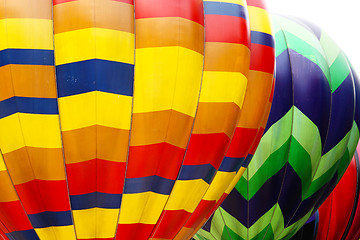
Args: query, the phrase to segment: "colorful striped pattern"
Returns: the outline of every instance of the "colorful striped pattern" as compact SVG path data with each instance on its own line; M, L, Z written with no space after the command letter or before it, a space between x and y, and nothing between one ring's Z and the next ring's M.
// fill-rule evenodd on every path
M234 0L35 0L0 0L0 74L0 157L0 238L41 240L150 239L189 239L234 186L246 167L245 158L250 159L265 125L271 103L273 87L274 48L266 10L254 1ZM244 145L246 149L240 153L234 148ZM251 12L251 42L248 11Z
M274 42L270 25L270 20L263 1L254 0L256 1L247 1L248 6L251 32L251 43L250 41L251 56L250 69L248 77L248 84L242 110L231 143L215 177L213 182L200 203L198 207L186 224L184 229L189 228L190 235L194 235L203 224L204 224L214 211L223 201L235 185L238 180L250 161L259 142L265 127L270 110L272 100L274 83L273 79L275 50L274 49Z
M52 7L51 1L14 0L9 1L3 0L0 4L1 11L0 18L0 34L2 40L0 46L0 73L1 77L0 96L0 147L4 161L2 170L8 170L2 172L1 177L2 201L1 206L4 222L9 238L22 239L75 239L75 235L66 180L59 122L54 63ZM12 183L16 191L12 188Z
M343 174L351 159L359 138L359 125L360 103L359 80L355 78L347 60L343 53L324 32L312 25L296 19L274 16L274 25L276 29L276 83L273 103L267 125L259 146L246 171L229 196L194 239L289 239L311 216L330 193Z
M79 1L54 2L54 30L56 71L59 108L69 191L77 239L113 239L115 235L122 196L126 165L131 117L134 73L134 41L133 4L128 2L107 0L100 1L78 0Z
M169 199L161 215L161 219L151 237L157 239L171 239L175 238L184 239L191 231L185 227L181 229L194 211L209 188L210 183L215 184L221 190L229 185L228 181L220 181L214 178L216 172L219 168L234 132L246 90L250 54L249 47L246 4L241 1L230 3L226 1L204 1L205 23L205 52L204 69L200 97L193 129L182 166ZM235 173L224 173L223 179L235 178Z

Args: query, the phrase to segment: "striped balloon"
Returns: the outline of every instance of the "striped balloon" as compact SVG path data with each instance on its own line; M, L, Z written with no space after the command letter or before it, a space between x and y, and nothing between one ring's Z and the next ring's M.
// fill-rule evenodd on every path
M194 239L288 239L299 230L331 192L345 171L355 150L359 138L360 108L360 83L354 74L344 54L328 36L318 28L304 21L274 15L276 55L276 82L273 103L265 132L250 164L235 188L221 206L198 233Z
M25 240L122 239L189 239L230 191L244 171L262 135L270 109L273 87L274 53L269 20L266 12L258 1L249 1L249 8L244 0L0 0L0 227L0 236L5 239Z

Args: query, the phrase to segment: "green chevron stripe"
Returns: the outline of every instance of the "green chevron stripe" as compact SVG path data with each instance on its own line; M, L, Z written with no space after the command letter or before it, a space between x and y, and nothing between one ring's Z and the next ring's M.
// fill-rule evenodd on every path
M312 183L306 193L304 199L308 198L321 188L322 186L326 184L336 171L338 171L338 176L341 177L345 171L347 167L350 162L355 150L357 144L357 140L359 136L359 132L355 122L352 129L337 145L321 158L318 169L315 175Z
M350 68L347 62L347 60L343 52L340 52L339 54L333 63L330 67L331 82L332 92L334 92L344 81L350 73ZM328 50L324 49L326 53L328 52L326 51Z
M311 161L311 167L312 173L312 177L315 173L315 170L317 166L318 160L321 156L322 147L321 138L319 131L317 127L306 115L301 112L298 108L294 107L294 120L292 134L299 143L306 151L310 157Z
M337 172L340 180L341 176L342 177L351 161L353 155L354 155L359 138L359 130L357 125L354 120L353 126L351 130L349 141L343 157L339 160L340 162Z
M326 49L326 53L328 64L331 66L339 54L341 50L335 42L331 38L327 33L322 31L320 41L320 43L324 50L325 49Z
M311 217L312 210L301 219L287 228L284 228L283 214L279 205L275 204L269 211L260 218L258 220L255 224L248 229L244 226L236 219L220 207L215 213L211 223L210 233L202 229L194 236L194 239L201 240L220 240L218 239L226 240L230 239L235 240L243 240L248 239L252 240L263 239L261 240L270 239L279 239L294 235L297 230ZM220 234L219 229L223 229ZM269 224L270 220L272 224Z
M342 157L343 156L348 144L350 136L351 131L349 131L341 141L334 147L331 150L321 157L318 168L315 175L313 179L315 180L319 178L320 177L337 163Z
M234 232L229 228L226 226L225 226L223 234L221 239L224 240L222 239L231 240L245 240L245 239L241 237Z
M273 221L272 219L271 226L277 226L275 227L277 228L273 227L273 230L274 234L275 232L274 239L281 239L289 236L291 234L289 233L295 234L296 232L295 228L299 228L305 224L307 220L311 217L312 213L312 208L305 216L298 221L289 226L285 228L284 227L284 219L282 214L281 211L279 212L277 217L274 216Z
M279 121L272 125L272 126L265 134L262 138L256 152L253 157L251 163L250 161L251 169L243 176L247 179L251 179L268 158L273 153L285 144L285 143L289 138L291 134L291 128L293 117L293 108L291 108ZM276 139L276 141L272 140Z
M268 157L261 167L251 179L250 181L247 181L246 176L241 178L235 187L245 199L250 200L267 180L279 171L286 163L289 150L290 142L290 137L281 147ZM251 167L246 169L246 173L251 168Z
M325 60L325 56L317 38L309 29L293 21L288 19L281 16L274 16L277 22L284 31L284 32L289 33L299 38L303 41L310 45L318 51L322 56Z
M330 79L329 67L327 62L323 54L325 54L323 52L319 52L318 48L314 48L313 45L311 45L304 41L300 38L286 31L284 31L288 48L293 50L305 57L319 66L328 80Z

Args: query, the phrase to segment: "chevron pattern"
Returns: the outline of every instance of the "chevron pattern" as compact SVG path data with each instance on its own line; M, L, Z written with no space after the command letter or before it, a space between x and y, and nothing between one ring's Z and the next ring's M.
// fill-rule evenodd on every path
M229 196L194 238L201 239L288 239L299 230L327 197L338 182L350 162L359 138L359 83L345 55L329 36L317 27L302 20L273 16L275 30L276 54L276 81L273 104L264 134L249 166Z

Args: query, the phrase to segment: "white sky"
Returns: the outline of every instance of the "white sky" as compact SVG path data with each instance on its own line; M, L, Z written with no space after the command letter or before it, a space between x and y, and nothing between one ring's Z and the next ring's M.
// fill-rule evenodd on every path
M360 77L360 0L266 0L267 6L270 12L293 16L295 16L309 21L317 25L327 32L343 50L345 52L352 63L359 77Z

